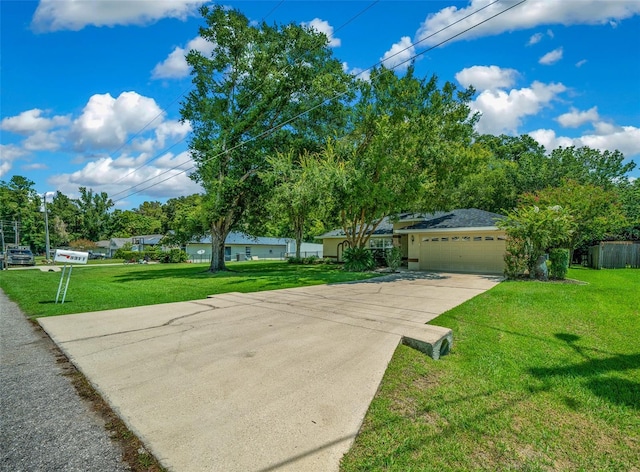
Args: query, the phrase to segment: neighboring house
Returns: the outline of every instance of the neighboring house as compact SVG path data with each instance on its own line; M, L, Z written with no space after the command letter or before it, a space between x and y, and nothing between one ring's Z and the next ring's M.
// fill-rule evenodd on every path
M395 219L385 218L371 237L369 244L371 249L383 249L395 246L400 248L409 270L421 270L501 274L504 270L504 256L506 248L506 236L504 231L499 229L495 224L505 216L476 209L457 209L452 211L427 214L401 214ZM323 240L324 257L342 261L342 253L348 245L343 230L334 230L317 238Z
M261 259L284 259L291 244L291 239L264 237L254 237L238 232L230 232L225 241L225 261L239 261ZM188 243L185 249L191 261L196 262L207 262L211 260L211 236L199 238ZM295 241L293 247L295 252Z
M303 257L315 256L319 258L323 258L323 244L302 242L300 249L300 256ZM292 239L289 243L287 251L286 257L294 257L296 254L296 241Z
M164 237L164 235L155 234L151 235L142 235L126 238L110 238L108 252L109 257L113 257L116 251L123 248L125 244L132 244L132 251L137 251L142 252L147 249L158 246Z

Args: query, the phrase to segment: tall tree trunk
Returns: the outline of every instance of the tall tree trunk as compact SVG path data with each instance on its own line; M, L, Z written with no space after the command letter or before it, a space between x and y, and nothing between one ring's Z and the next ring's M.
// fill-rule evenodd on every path
M295 224L294 223L295 228L296 250L296 259L300 260L301 256L301 247L303 235L304 225L304 221L299 218L294 218Z
M212 250L211 261L209 271L214 273L227 270L225 262L225 241L230 229L223 220L222 222L213 222L211 228L211 238Z

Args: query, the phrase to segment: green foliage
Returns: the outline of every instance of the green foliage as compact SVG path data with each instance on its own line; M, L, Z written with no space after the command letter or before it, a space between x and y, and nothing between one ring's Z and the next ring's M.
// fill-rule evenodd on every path
M317 155L305 152L298 156L291 151L286 153L279 152L272 156L266 157L270 167L260 175L263 181L272 189L268 197L267 207L274 220L283 227L290 229L279 235L283 237L294 237L296 241L296 257L300 258L300 250L304 237L317 221L324 219L328 216L327 212L330 207L327 203L330 196L326 173L322 172L322 168Z
M188 261L188 254L184 251L178 248L173 248L168 251L161 253L159 258L160 262L165 263L180 263Z
M222 6L204 7L200 9L206 25L200 29L200 36L211 44L213 51L207 56L193 49L187 56L187 62L192 69L193 87L184 100L180 111L183 120L189 120L193 131L189 147L196 167L191 177L202 185L205 191L203 205L206 225L211 231L213 256L210 271L224 270L224 241L229 232L245 223L254 231L264 223L265 203L269 189L259 176L267 167L267 157L282 149L317 150L326 136L335 132L335 124L340 123L347 94L340 100L335 99L336 95L348 91L351 77L343 71L341 62L333 58L326 35L294 24L284 25L255 24L239 12Z
M396 271L400 266L402 262L402 250L398 247L394 247L389 249L385 251L385 260L387 267L394 271Z
M323 262L318 256L312 255L311 256L303 257L292 256L287 259L288 264L303 264L305 265L322 263Z
M574 180L564 180L559 187L548 187L531 194L522 195L521 201L522 205L536 205L544 207L559 205L570 214L573 221L573 230L567 240L567 246L572 250L582 246L586 246L594 241L598 241L620 232L626 225L626 221L618 200L618 193L593 184L582 184Z
M344 265L344 270L351 272L361 272L373 270L375 266L375 263L372 252L368 249L360 247L356 247L354 248L346 248L343 253Z
M549 270L551 278L561 280L565 279L569 266L569 257L570 251L567 249L558 248L554 248L549 251L549 259L550 263Z
M505 275L512 279L523 274L516 272L525 266L530 277L534 277L537 262L540 257L551 248L560 247L568 242L574 230L575 224L569 213L561 207L557 206L543 208L534 205L520 207L509 213L506 218L498 222L498 226L505 230L508 237L505 260L506 264L506 270Z
M366 247L370 237L384 218L408 210L425 211L439 209L451 203L451 190L459 184L463 176L476 161L481 148L472 144L474 117L467 105L472 96L472 90L459 91L452 83L446 83L439 89L437 77L422 79L415 76L413 66L401 77L391 70L381 67L371 71L371 82L359 81L359 97L351 111L349 127L343 137L329 142L324 149L325 174L331 178L331 204L352 247Z

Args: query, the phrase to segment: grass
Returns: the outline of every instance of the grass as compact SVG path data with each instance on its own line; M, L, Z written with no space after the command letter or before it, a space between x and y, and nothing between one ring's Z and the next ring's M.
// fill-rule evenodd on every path
M455 346L450 355L434 362L410 348L401 346L392 360L353 447L342 460L341 471L463 471L480 470L557 471L640 471L640 270L596 271L572 268L568 276L588 283L583 285L533 282L506 282L433 320L433 324L453 328Z
M372 277L376 274L358 274L346 272L338 265L295 265L284 262L258 261L227 264L230 271L214 274L209 273L207 264L148 264L77 266L73 268L65 303L55 303L62 272L43 272L39 270L13 270L0 272L0 287L31 318L172 302L201 299L209 295L228 292L249 292L359 280Z

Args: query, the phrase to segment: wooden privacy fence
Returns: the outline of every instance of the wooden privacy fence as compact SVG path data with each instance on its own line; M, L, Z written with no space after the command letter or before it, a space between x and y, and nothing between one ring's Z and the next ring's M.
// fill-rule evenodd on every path
M612 242L602 242L598 245L589 248L589 263L590 267L598 269L607 268L607 269L616 268L640 268L640 242L624 241L614 241Z

